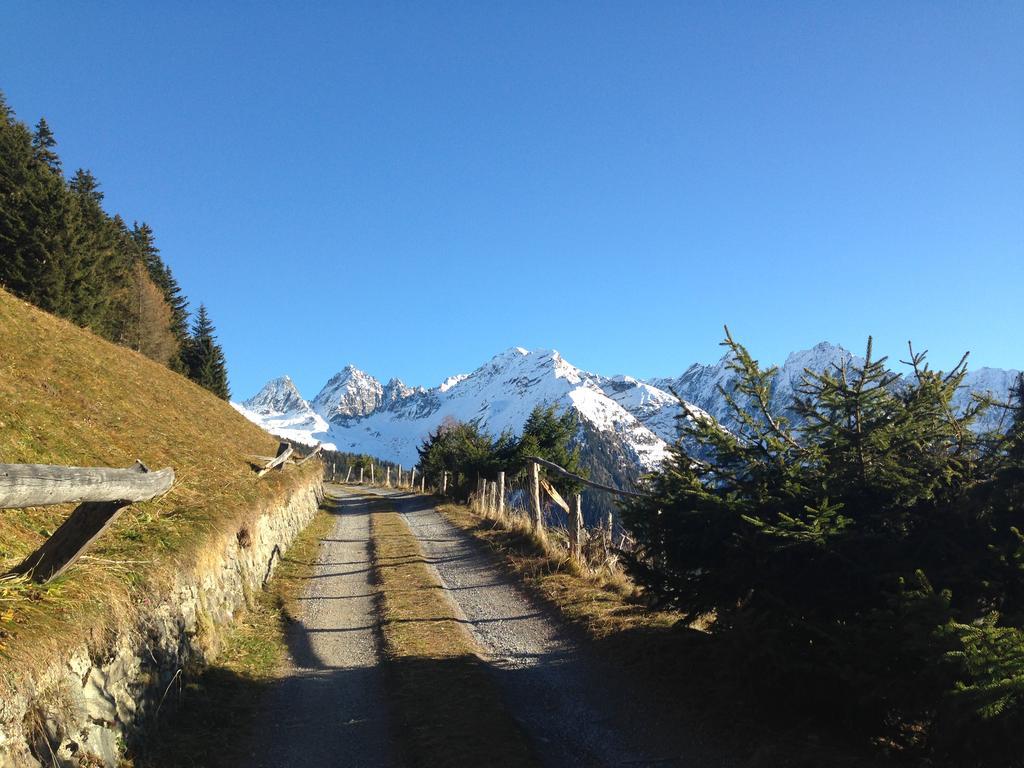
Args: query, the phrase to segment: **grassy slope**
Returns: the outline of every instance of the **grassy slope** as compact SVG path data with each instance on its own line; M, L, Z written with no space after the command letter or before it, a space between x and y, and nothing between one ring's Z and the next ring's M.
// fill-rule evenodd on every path
M40 311L0 290L0 462L127 467L138 457L151 468L174 467L177 483L163 498L130 506L69 573L42 589L17 581L0 581L0 683L13 683L16 674L44 665L62 649L83 640L98 648L117 622L130 622L132 603L146 599L181 570L203 561L221 534L232 533L283 498L303 480L321 472L318 462L273 473L257 482L245 454L273 454L277 440L243 418L224 402L182 377L136 353L107 342L67 322ZM35 549L71 510L70 506L0 511L0 574Z
M527 767L539 764L523 731L503 705L495 683L476 654L478 649L467 629L459 621L452 606L426 563L418 543L403 519L383 500L377 500L371 517L372 559L380 591L381 634L386 666L386 677L407 762L411 765L474 767L483 765Z

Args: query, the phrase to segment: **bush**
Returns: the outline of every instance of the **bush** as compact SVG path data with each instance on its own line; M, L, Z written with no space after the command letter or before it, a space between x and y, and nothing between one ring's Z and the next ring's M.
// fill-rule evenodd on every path
M950 400L966 374L965 359L947 375L933 371L911 349L910 376L900 377L886 369L885 359L873 360L870 339L864 363L807 375L793 408L797 426L769 408L773 371L764 369L726 333L739 385L723 394L743 428L733 432L684 408L683 437L662 469L648 479L652 498L630 501L621 517L640 545L627 564L652 596L693 616L711 616L722 663L750 692L899 748L903 754L967 765L1020 765L1011 734L1020 732L1024 693L1024 547L1018 531L1022 515L1022 441L1020 392L1013 427L1006 435L977 435L970 427L980 411L993 405L978 400L964 413L955 413ZM683 445L697 445L696 458Z

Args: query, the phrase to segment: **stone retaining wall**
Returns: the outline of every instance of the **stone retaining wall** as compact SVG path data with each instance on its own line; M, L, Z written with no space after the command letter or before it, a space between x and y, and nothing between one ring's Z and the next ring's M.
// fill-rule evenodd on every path
M0 768L116 766L125 746L156 713L165 697L178 684L186 670L214 659L225 631L254 590L260 589L289 545L314 516L324 493L318 478L297 489L276 508L260 516L255 523L226 537L218 555L182 574L176 586L169 593L140 603L134 629L112 638L99 659L84 646L68 648L62 661L0 702Z

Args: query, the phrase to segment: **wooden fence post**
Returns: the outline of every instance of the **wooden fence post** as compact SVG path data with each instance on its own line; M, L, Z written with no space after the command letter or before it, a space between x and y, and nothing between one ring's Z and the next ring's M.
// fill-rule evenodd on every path
M613 544L613 538L614 520L612 512L609 511L607 515L607 529L606 550L611 551Z
M504 517L505 495L505 471L498 471L497 492L497 513L499 518Z
M425 475L421 475L421 487L420 489L421 493L425 493Z
M573 554L577 559L581 559L582 555L582 530L583 526L582 505L582 494L575 494L574 512L569 521L569 533Z
M371 473L371 485L376 483L375 482L375 468L373 463L372 462L370 467Z
M386 476L385 483L386 487L391 487L391 468L389 465L386 469Z
M442 495L447 496L448 478L448 470L443 471L442 484Z
M539 464L536 462L530 462L530 491L532 511L532 525L534 533L542 537L544 536L540 488Z
M410 482L410 488L415 491L416 475L416 470L415 466L411 469Z
M360 465L359 480L359 484L363 484L364 480L364 467Z

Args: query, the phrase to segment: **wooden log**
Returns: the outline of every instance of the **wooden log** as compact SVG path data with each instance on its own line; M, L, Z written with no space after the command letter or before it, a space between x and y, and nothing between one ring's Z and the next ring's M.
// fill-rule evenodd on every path
M386 487L391 487L391 468L389 465L386 469L386 478L385 483Z
M350 482L352 470L352 466L348 464L347 471L345 482L347 484Z
M544 535L540 488L540 478L539 474L540 464L535 461L531 461L530 466L530 489L532 526L535 534L542 536Z
M257 479L262 477L272 470L276 468L283 470L284 464L294 451L294 448L288 442L282 441L279 445L276 457L268 462L257 474Z
M569 479L597 489L606 491L614 494L639 498L651 498L646 494L624 490L601 484L582 477L576 474L569 472L560 466L552 462L536 457L529 456L525 457L527 461L536 463Z
M505 471L498 471L497 494L498 498L497 503L497 511L499 518L504 516L505 500Z
M414 490L416 482L416 470L415 466L411 469L410 482L409 487Z
M0 464L0 508L19 508L78 502L145 501L164 494L174 483L174 470L169 468L150 472L139 461L132 467L127 469L68 467L49 465L20 465Z
M421 475L421 485L420 489L421 493L425 493L425 475Z
M448 478L448 471L443 471L442 482L442 495L447 496Z
M375 468L373 463L372 462L370 466L371 474L371 485L375 484Z
M359 484L363 484L364 480L364 467L360 465L359 472Z
M551 498L553 502L565 511L567 515L571 514L569 505L560 495L551 483L547 479L542 477L540 481L541 486L545 493Z

